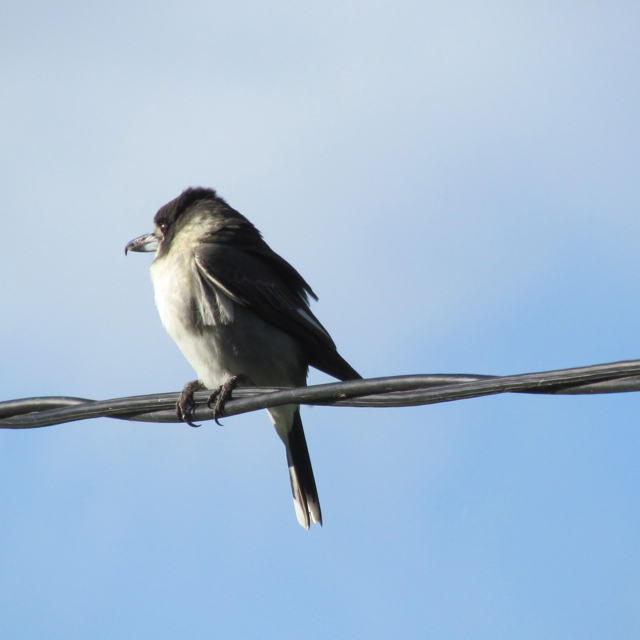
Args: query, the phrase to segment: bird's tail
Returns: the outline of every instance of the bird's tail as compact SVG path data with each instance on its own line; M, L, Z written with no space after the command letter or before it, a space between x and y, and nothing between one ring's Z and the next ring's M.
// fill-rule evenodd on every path
M269 410L274 425L285 445L295 511L298 521L305 529L309 529L311 523L318 523L322 526L322 515L313 472L298 406L289 405L289 406L273 408Z

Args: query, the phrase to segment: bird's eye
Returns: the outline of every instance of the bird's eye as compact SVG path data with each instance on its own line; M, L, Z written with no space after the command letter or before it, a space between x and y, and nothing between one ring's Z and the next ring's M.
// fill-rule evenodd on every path
M160 225L160 230L161 230L163 234L165 234L168 228L168 226L165 222L165 224Z

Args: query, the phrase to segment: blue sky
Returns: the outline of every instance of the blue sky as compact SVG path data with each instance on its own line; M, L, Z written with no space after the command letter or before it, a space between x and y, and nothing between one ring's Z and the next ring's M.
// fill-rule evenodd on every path
M634 2L297 2L115 2L103 4L68 2L5 2L0 9L0 178L2 189L0 379L3 399L53 394L103 398L177 390L194 374L158 321L148 274L150 256L123 256L124 243L150 229L154 211L189 185L211 186L259 227L269 243L301 272L321 298L313 308L351 364L366 377L429 372L508 374L638 358L640 206L640 7ZM295 521L282 447L264 412L226 419L223 426L139 425L100 420L0 435L0 636L11 639L336 638L636 639L640 631L640 436L637 393L596 397L500 396L427 407L388 410L308 408L302 410L326 524L306 532Z

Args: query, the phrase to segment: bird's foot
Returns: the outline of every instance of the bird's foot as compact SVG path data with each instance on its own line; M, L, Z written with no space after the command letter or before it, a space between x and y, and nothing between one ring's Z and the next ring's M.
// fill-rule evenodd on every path
M216 423L221 426L222 426L218 419L225 415L224 406L227 401L230 397L233 391L237 386L242 376L233 376L228 379L211 394L207 402L207 408L213 408L213 416ZM215 400L215 406L211 406Z
M198 380L187 382L185 385L176 404L176 413L179 419L192 427L197 427L201 426L192 422L196 405L193 397L195 392L205 388L203 384Z

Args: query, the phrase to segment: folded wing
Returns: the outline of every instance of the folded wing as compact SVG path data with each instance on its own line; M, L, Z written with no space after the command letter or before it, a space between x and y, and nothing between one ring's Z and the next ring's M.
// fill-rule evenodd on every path
M253 310L259 317L295 338L299 343L311 366L341 380L357 379L361 377L337 352L335 344L326 330L312 313L307 302L307 294L315 296L310 288L294 268L265 245L256 248L243 248L229 244L209 243L200 247L196 253L196 263L204 288L215 287L221 290L233 300Z

